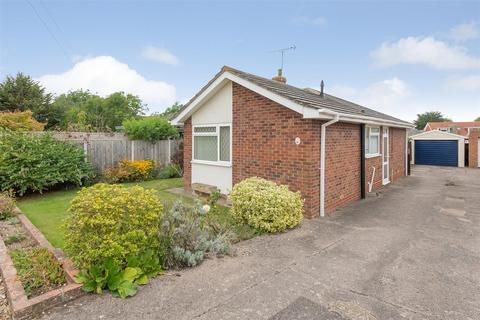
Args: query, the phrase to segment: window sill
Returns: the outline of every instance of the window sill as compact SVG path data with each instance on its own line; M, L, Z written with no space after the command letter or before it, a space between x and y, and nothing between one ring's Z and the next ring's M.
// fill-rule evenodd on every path
M379 153L375 154L367 154L366 153L365 158L372 158L381 156L381 154Z
M232 167L231 163L227 162L217 162L207 161L197 160L193 160L189 163L194 164L198 164L214 166L225 167Z

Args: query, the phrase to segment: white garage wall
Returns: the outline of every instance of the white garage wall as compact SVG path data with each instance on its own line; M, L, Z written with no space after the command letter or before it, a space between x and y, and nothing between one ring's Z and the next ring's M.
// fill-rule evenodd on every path
M223 124L232 124L232 83L228 82L225 86L220 89L212 98L204 103L192 116L192 125ZM213 164L197 163L192 159L191 171L191 183L201 183L215 186L220 189L223 194L227 194L232 188L232 167L221 164Z
M411 159L411 163L415 165L415 140L458 140L458 167L464 167L465 163L465 138L461 136L444 132L437 130L427 131L427 132L416 135L410 137L412 141Z

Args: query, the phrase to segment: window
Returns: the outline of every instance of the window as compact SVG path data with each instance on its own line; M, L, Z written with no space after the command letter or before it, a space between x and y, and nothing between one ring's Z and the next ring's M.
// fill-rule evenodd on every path
M374 156L379 155L380 149L380 128L376 127L366 127L365 130L365 150L366 156Z
M214 162L227 164L230 163L231 139L231 125L213 125L211 126L193 126L193 160L199 161Z

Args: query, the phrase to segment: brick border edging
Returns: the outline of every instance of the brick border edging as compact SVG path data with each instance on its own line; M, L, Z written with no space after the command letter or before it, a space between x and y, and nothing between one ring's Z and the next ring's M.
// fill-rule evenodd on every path
M67 283L65 286L50 291L38 296L28 299L21 283L17 276L17 272L9 255L8 250L2 238L0 236L0 271L5 283L7 297L12 315L14 319L22 319L42 312L59 304L72 300L85 294L81 287L83 286L74 282L74 276L78 271L73 266L71 260L66 257L61 250L53 247L43 235L30 221L25 215L19 213L18 218L27 231L38 244L40 247L44 247L48 249L62 265Z

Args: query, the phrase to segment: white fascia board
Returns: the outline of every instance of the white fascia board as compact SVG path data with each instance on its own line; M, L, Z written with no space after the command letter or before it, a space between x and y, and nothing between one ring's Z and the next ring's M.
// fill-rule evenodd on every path
M445 132L438 130L433 130L424 132L414 135L410 136L409 138L414 140L418 138L419 139L425 136L434 135L440 135L438 134L445 136L446 139L450 138L450 140L457 140L466 139L468 138L464 136L451 133Z
M180 113L176 118L172 120L172 124L175 125L181 124L205 102L222 87L225 82L229 80L238 84L267 98L280 104L294 111L303 115L305 107L268 90L249 81L239 77L227 71L220 76L193 101L191 102L189 106ZM314 110L313 108L307 108Z

